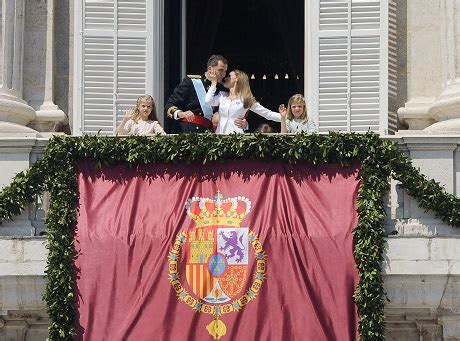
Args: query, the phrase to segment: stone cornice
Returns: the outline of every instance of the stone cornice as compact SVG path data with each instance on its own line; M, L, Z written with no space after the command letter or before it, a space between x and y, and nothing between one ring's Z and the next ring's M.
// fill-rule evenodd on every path
M406 145L410 152L411 151L421 150L426 151L448 151L452 152L456 150L458 148L459 144L459 143L434 143L424 142L412 141L410 142L406 142Z
M0 153L16 153L20 152L25 153L30 153L36 145L37 139L36 137L0 137Z
M446 134L432 133L417 131L400 131L397 135L390 137L386 137L382 138L398 143L400 149L404 151L409 150L426 150L455 151L460 145L460 134Z

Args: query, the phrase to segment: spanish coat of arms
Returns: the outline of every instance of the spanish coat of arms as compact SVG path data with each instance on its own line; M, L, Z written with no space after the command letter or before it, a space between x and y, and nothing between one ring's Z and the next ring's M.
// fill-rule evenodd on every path
M226 327L221 318L223 314L240 311L248 303L256 298L266 277L266 255L256 235L247 227L241 227L241 222L249 213L251 209L251 201L245 197L224 198L219 191L213 198L193 197L187 200L185 206L186 212L194 221L194 226L179 233L169 254L169 279L179 299L184 302L195 311L212 315L214 318L206 327L209 333L215 340L226 334ZM185 260L185 274L179 274L179 261ZM256 269L252 272L249 266L251 257L255 257ZM251 283L247 278L253 273ZM184 277L187 284L183 282Z

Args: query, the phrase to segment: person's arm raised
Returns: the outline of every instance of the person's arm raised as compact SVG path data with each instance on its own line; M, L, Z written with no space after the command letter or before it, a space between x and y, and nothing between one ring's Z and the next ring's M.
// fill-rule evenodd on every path
M272 111L262 106L260 103L256 102L251 106L250 110L259 115L267 119L272 121L279 122L281 121L281 117L280 113Z
M132 117L135 109L131 108L131 109L126 110L122 120L116 129L116 133L119 134L124 135L129 133L129 132L125 127L126 124Z
M217 76L216 71L212 69L207 72L207 76L210 81L211 81L211 85L208 90L205 97L205 103L210 106L218 106L220 101L220 96L215 96L215 95L217 88Z
M287 133L288 131L286 121L287 111L284 105L285 104L281 104L278 109L281 116L281 133Z

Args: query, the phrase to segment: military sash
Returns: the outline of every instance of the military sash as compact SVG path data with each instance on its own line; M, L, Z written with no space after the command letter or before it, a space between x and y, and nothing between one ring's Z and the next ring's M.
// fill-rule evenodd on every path
M204 87L204 85L201 79L192 79L193 85L195 89L198 98L203 114L207 119L211 120L213 112L212 107L206 104L205 101L206 91Z

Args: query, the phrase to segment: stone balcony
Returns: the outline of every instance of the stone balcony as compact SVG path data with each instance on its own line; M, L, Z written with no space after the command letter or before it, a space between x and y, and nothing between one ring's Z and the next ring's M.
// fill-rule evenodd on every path
M453 228L434 218L431 212L425 212L392 181L392 189L388 198L386 229L388 235L383 272L388 301L386 305L387 340L417 341L422 340L460 340L460 234L460 228ZM0 340L45 340L47 336L47 322L46 307L42 299L45 284L44 273L46 261L45 237L38 237L44 230L42 204L38 203L29 207L15 222L5 222L0 228ZM400 147L426 175L441 182L449 192L458 196L460 192L460 135L410 135L391 138L399 143ZM0 183L3 186L9 183L14 174L26 168L40 156L48 138L31 137L20 138L0 138L0 164L2 168Z

